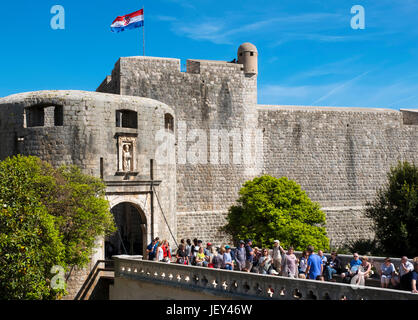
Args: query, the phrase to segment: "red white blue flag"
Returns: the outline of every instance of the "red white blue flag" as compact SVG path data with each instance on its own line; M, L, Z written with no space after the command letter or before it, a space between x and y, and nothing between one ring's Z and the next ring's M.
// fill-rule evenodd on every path
M144 26L144 18L143 9L123 16L118 16L113 22L111 26L111 31L114 32L121 32L125 30L137 28Z

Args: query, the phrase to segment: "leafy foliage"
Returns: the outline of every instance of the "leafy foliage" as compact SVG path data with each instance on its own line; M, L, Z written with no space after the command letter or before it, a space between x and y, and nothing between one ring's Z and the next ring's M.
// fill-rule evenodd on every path
M254 245L263 247L271 245L276 238L281 241L283 247L292 246L297 250L304 250L308 245L312 245L317 249L327 250L329 246L329 240L326 236L325 225L325 215L320 209L319 204L312 202L306 194L297 183L285 177L279 179L265 175L246 182L239 193L238 205L231 207L228 212L227 223L222 229L233 237L234 241L249 238L253 240Z
M115 228L112 215L109 211L108 203L104 198L105 187L99 179L82 174L79 168L73 166L54 169L47 163L35 157L16 156L0 162L0 298L5 299L54 299L66 293L63 289L51 289L50 280L54 275L50 273L52 266L58 265L67 268L72 265L85 266L88 262L94 248L97 237L113 232Z
M407 162L399 162L397 166L391 168L388 174L388 181L386 185L379 190L374 201L367 203L366 216L374 220L374 228L376 235L376 239L386 255L398 256L403 255L418 256L418 231L418 167Z
M43 176L43 181L38 184L39 195L43 204L45 205L49 213L56 217L56 222L60 232L63 236L62 241L65 246L65 259L68 264L83 267L89 262L89 258L93 252L94 245L98 235L103 235L112 233L116 230L113 221L113 216L110 214L108 202L104 200L105 186L99 179L82 174L81 170L75 166L63 166L55 170L48 166L49 175Z

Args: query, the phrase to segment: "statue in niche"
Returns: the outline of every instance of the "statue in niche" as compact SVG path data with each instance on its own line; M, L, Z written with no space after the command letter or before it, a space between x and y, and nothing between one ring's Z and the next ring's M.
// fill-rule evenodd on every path
M121 134L118 138L118 162L117 167L118 172L129 173L135 172L136 168L136 137L122 136Z
M131 146L128 144L124 144L122 152L122 167L123 171L127 172L132 170L131 162L132 164Z

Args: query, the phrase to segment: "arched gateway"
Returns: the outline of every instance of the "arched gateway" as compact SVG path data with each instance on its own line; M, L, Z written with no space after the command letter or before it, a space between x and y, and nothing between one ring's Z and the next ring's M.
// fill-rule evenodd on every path
M105 239L105 258L108 259L115 255L125 254L130 255L143 255L145 250L144 249L146 245L147 223L145 215L141 208L130 202L122 202L112 207L111 211L115 219L115 223L117 227L117 231Z
M153 235L169 239L171 234L165 226L165 218L176 235L176 164L164 162L162 158L167 154L175 154L174 126L176 122L174 109L160 101L144 98L121 95L69 90L67 91L43 91L23 93L0 99L0 136L2 143L0 150L0 160L16 154L36 156L56 167L63 165L77 165L84 173L100 178L106 186L105 196L116 219L118 232L104 239L99 237L88 268L73 270L67 282L68 294L65 299L74 299L92 270L97 270L101 265L96 262L116 254L141 255ZM167 113L174 118L168 130L164 127ZM157 201L157 192L162 195Z

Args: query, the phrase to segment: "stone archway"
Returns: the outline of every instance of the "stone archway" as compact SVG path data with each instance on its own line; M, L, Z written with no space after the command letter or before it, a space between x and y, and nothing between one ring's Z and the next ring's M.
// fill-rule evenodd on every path
M105 258L108 259L115 255L125 254L130 255L144 255L146 245L147 227L147 223L145 214L139 206L131 202L120 202L112 207L111 211L114 216L116 225L118 230L114 233L105 239Z

